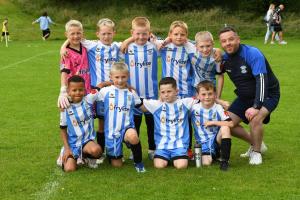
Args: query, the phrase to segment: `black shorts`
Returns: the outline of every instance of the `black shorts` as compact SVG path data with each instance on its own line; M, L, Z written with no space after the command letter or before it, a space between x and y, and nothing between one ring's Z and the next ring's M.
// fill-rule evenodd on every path
M230 106L228 110L228 111L233 113L241 118L244 123L248 124L249 122L247 118L245 117L245 113L248 108L252 107L254 103L254 99L248 100L242 99L244 98L237 97L234 101ZM269 115L264 119L263 123L265 124L269 123L270 119L270 115L272 111L276 108L279 102L280 96L279 92L268 96L264 102L262 106L266 108L269 112Z
M50 29L48 28L48 29L42 30L42 35L43 35L43 37L48 38L50 36ZM46 36L47 35L47 36ZM46 37L45 36L46 36Z
M274 25L273 29L274 27L274 32L281 32L282 30L282 28L280 24L278 24Z
M6 32L6 35L5 32L2 32L2 36L6 36L5 35L9 36L9 32Z

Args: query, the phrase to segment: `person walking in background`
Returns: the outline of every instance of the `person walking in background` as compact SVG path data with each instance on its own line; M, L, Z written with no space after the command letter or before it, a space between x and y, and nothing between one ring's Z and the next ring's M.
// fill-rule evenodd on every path
M267 29L267 33L266 31L265 37L264 44L267 44L269 37L273 31L273 26L271 24L273 16L273 15L275 8L275 4L271 3L267 12L264 18L264 20L266 23ZM276 34L275 37L275 38L278 42L279 39L278 34Z
M48 38L49 38L51 32L50 31L49 24L57 24L55 23L54 23L48 15L47 12L44 12L41 17L40 17L36 20L32 22L32 24L39 23L40 23L40 28L42 31L42 39L45 40Z
M280 4L274 11L272 18L271 26L273 27L273 30L271 44L275 44L274 43L275 34L278 33L279 37L279 44L280 44L284 45L288 43L287 42L283 40L283 30L281 24L282 24L282 20L281 13L284 9L284 5L282 4Z

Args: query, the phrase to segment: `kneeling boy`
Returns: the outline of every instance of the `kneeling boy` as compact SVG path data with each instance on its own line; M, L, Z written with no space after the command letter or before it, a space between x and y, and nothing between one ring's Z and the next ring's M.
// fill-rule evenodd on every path
M216 90L214 84L210 81L205 80L199 83L197 87L198 97L201 103L194 104L192 108L192 122L193 124L196 142L202 145L202 165L211 165L213 158L216 158L220 150L221 158L220 169L226 171L229 165L228 163L230 155L231 143L230 127L233 127L233 123L222 107L221 105L215 103L216 97Z

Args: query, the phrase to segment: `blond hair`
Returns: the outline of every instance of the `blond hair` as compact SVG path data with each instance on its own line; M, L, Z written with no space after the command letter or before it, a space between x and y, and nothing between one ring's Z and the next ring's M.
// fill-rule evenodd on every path
M108 18L103 18L99 20L97 24L97 28L98 32L101 28L101 27L105 26L109 27L113 29L114 32L115 30L115 23L111 20Z
M146 27L150 32L150 21L145 17L135 17L132 21L132 29L135 29L137 27Z
M70 20L66 23L65 28L66 32L68 32L71 27L77 27L81 29L82 32L83 30L83 26L81 22L77 20Z
M214 43L213 35L208 31L202 31L197 33L196 33L195 37L196 45L198 42L207 41L212 41L210 42Z
M188 27L186 23L182 21L175 21L173 22L172 22L170 26L169 33L170 33L177 27L179 27L185 30L186 34L188 34Z
M114 62L112 65L110 72L110 74L114 73L115 72L127 72L127 73L129 72L127 64L123 62Z

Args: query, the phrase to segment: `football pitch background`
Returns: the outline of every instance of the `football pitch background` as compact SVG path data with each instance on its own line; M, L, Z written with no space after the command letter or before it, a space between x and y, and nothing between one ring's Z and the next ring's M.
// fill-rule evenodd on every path
M259 47L267 58L281 85L281 97L279 105L271 117L271 123L265 127L264 140L269 149L263 157L263 164L259 166L250 166L247 160L238 156L248 148L246 142L233 138L229 171L225 172L219 170L219 165L197 169L191 161L188 170L175 170L172 166L162 170L153 169L153 163L147 159L147 143L145 125L141 127L141 138L143 149L143 159L147 172L143 174L136 173L132 161L128 160L129 151L124 147L126 161L123 167L116 169L111 167L106 160L98 169L80 168L74 173L63 173L61 169L56 166L56 160L62 143L60 138L59 125L59 111L56 106L60 86L59 75L59 48L63 41L57 40L41 41L11 41L7 49L4 43L0 43L0 92L1 96L0 101L1 124L0 129L0 199L119 199L170 199L174 200L187 199L300 199L300 133L299 129L300 95L299 77L300 73L300 40L287 40L289 45L263 45L263 38L259 38L242 42ZM234 97L232 84L226 76L223 98L232 101Z

